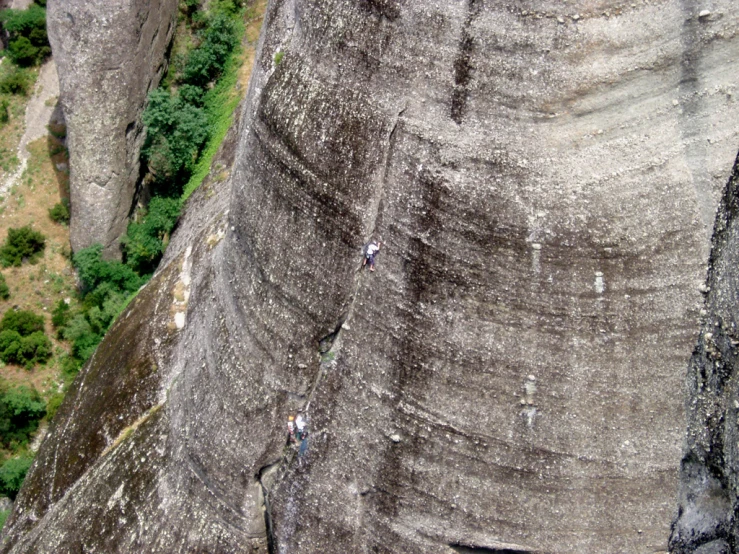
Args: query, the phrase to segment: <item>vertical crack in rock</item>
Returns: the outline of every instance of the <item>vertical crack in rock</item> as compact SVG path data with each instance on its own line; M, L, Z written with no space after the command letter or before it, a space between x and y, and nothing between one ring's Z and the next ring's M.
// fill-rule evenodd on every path
M449 545L451 549L460 554L536 554L536 552L527 548L519 547L512 545L508 545L505 547L488 547L455 543Z
M457 124L461 124L466 110L469 93L469 85L474 67L472 66L471 59L474 47L474 39L471 34L470 27L480 11L481 0L467 0L467 16L464 23L460 40L458 54L454 63L454 85L451 102L451 117Z
M277 550L274 532L271 512L270 499L271 490L274 485L276 480L274 474L280 471L285 463L284 457L282 460L262 467L258 472L256 477L261 487L265 526L268 554L277 554Z

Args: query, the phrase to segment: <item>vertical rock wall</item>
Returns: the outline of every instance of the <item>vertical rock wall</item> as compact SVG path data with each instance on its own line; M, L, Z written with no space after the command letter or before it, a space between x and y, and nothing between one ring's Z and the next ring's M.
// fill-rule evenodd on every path
M158 84L165 68L165 52L172 38L177 10L177 0L49 0L48 5L48 29L54 57L60 75L61 101L67 125L67 137L70 154L70 177L72 216L70 232L72 247L75 251L96 243L103 244L106 257L120 257L118 239L125 231L139 173L139 155L144 137L141 117L147 93Z
M729 0L713 2L711 10L676 0L625 5L608 2L515 2L395 0L283 0L270 3L260 51L233 151L230 193L213 182L191 200L157 277L97 351L58 413L6 528L0 552L113 551L117 552L426 553L652 553L666 550L674 510L684 435L683 376L696 337L712 216L736 156L739 115L734 78L739 51L738 23ZM309 413L311 434L302 457L286 445L285 421L300 408ZM385 242L375 273L360 272L361 246L372 236ZM172 318L185 310L184 326Z

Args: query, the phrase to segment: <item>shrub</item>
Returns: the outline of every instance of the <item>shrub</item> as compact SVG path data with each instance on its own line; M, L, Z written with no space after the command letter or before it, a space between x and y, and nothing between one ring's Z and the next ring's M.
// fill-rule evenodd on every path
M11 309L6 311L0 324L0 358L6 363L23 365L30 370L35 364L45 362L51 355L52 344L43 332L44 318L29 311Z
M43 332L35 332L27 336L23 337L15 331L9 330L0 332L0 358L6 363L22 365L31 370L38 363L44 363L51 355L52 344Z
M0 274L0 297L4 300L6 300L10 298L10 290L6 282L4 275Z
M57 223L62 224L69 224L70 219L69 200L65 198L62 201L54 205L54 207L48 210L49 216L51 220Z
M27 10L8 9L0 11L0 22L2 22L5 29L10 35L11 39L21 36L29 36L33 30L45 30L46 24L46 11L40 5L32 4Z
M46 410L45 404L35 389L23 386L9 388L4 384L0 384L0 441L7 449L25 445L30 437L37 429L39 420L44 417Z
M86 318L84 314L77 314L69 323L63 332L64 338L72 343L72 352L75 357L85 361L91 355L103 337L95 333Z
M279 65L281 62L284 56L284 52L280 51L279 51L275 53L274 57L274 61L275 65Z
M71 310L69 305L63 300L59 300L52 312L52 324L56 329L60 329L66 325L69 321L71 317Z
M201 45L190 53L184 72L184 82L203 88L210 82L218 77L224 68L228 56L237 44L236 27L229 17L223 13L219 13L210 19L206 28L203 33L203 39Z
M27 95L29 91L31 83L30 77L27 71L20 68L16 68L14 67L0 78L0 93L20 95Z
M8 51L9 57L17 64L21 66L28 66L34 64L39 56L40 50L35 46L31 42L27 37L21 37L9 42Z
M50 51L46 29L46 10L37 4L32 4L27 10L16 10L12 9L0 11L0 20L10 36L8 51L10 58L17 64L27 66L38 62L44 57L49 55Z
M8 112L9 104L9 100L6 98L0 98L0 124L8 123L9 119L9 110Z
M123 293L130 293L136 291L146 282L128 266L120 262L102 260L102 247L99 243L90 247L81 250L73 255L73 261L83 287L83 292L91 293L101 284L106 283Z
M202 88L192 85L184 84L178 89L178 93L182 101L193 105L199 107L203 106L205 92Z
M173 95L162 89L156 89L149 96L149 102L142 118L147 130L147 137L143 150L150 172L159 180L170 180L185 172L191 171L200 148L208 138L209 132L208 120L204 110L183 100L179 94Z
M148 211L140 223L131 223L126 234L122 241L126 255L126 263L135 270L142 274L153 272L162 256L165 248L168 235L173 229L179 215L181 203L178 199L155 197L151 201L148 207Z
M17 332L22 336L26 336L36 332L43 331L44 327L44 321L43 317L27 310L22 310L10 309L5 312L0 323L0 331L5 331L9 330Z
M4 462L0 468L0 489L3 494L8 496L14 500L19 491L33 460L32 456L26 455L17 457L11 458Z
M0 262L4 267L15 266L21 266L25 258L33 263L45 247L45 238L43 234L32 229L30 225L28 225L17 229L10 228L5 243L0 249Z

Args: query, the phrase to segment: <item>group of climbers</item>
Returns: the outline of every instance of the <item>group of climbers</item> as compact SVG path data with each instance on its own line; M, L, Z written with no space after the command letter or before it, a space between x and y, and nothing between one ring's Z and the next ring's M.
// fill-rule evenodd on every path
M308 434L308 419L306 414L298 411L297 416L289 415L287 424L288 432L288 445L295 446L299 445L299 457L301 457L307 452L308 442L307 444ZM371 272L375 272L375 258L381 248L382 242L373 240L365 246L362 267L363 269L368 263Z

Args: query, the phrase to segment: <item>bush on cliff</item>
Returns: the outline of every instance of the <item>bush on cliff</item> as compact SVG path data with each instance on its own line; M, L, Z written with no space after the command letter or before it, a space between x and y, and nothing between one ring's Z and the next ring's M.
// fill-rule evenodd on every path
M127 235L122 239L127 264L140 274L149 274L155 270L162 256L167 244L169 235L173 228L179 215L181 204L178 198L153 197L141 221L129 224Z
M120 262L102 260L102 246L97 244L77 252L72 259L82 285L80 308L74 311L60 301L54 310L52 316L52 322L57 329L58 334L72 344L72 355L62 361L62 371L65 376L72 377L86 359L90 357L109 327L126 304L127 298L145 283L146 279L140 276L130 267Z
M184 69L183 82L189 84L203 88L221 75L229 55L238 43L238 38L235 25L231 18L225 13L218 13L211 18L202 33L202 41L200 46L191 52Z
M162 89L155 89L149 96L149 102L142 118L147 129L147 136L143 151L149 170L157 181L182 181L179 177L190 172L196 160L199 150L208 138L209 124L203 109L186 101L178 94L172 94Z

